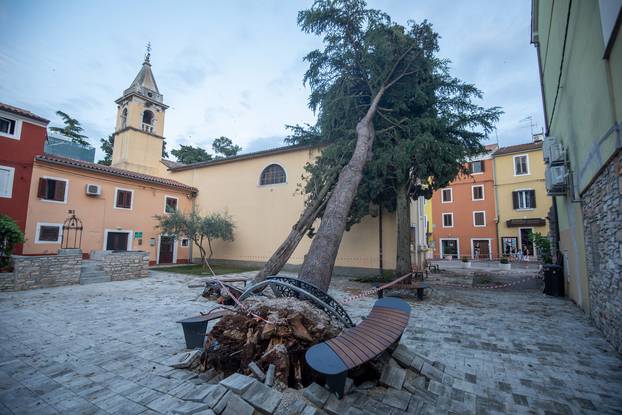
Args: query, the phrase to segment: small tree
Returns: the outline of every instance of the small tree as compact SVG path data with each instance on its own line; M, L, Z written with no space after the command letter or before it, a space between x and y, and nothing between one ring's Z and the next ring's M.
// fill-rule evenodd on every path
M10 217L6 215L0 215L0 268L3 268L9 264L11 255L13 250L17 244L24 243L25 239L23 233L15 221Z
M196 147L189 145L185 145L181 144L178 149L174 149L171 151L172 155L176 157L177 161L181 163L188 164L212 160L212 155L210 154L204 149L200 147Z
M107 138L100 138L100 142L101 144L100 148L104 154L104 159L98 161L98 163L103 165L110 166L112 161L112 156L114 144L114 135L110 134Z
M213 140L212 147L215 153L220 154L215 157L218 158L229 157L237 155L242 149L240 146L233 144L232 140L226 137L222 136Z
M62 118L65 125L64 127L50 127L50 131L52 131L63 135L66 137L70 138L72 142L84 145L89 145L88 138L87 136L82 134L83 128L80 123L77 119L73 118L66 113L60 110L55 113Z
M530 235L530 241L535 245L537 255L542 259L543 263L548 264L552 264L551 245L549 238L537 232Z
M207 267L208 261L213 255L212 241L218 239L229 241L234 241L233 233L235 226L230 216L226 213L213 213L203 217L195 208L191 212L185 213L178 211L165 215L156 215L155 217L158 222L157 226L163 233L178 236L185 236L192 240L199 250L203 267ZM209 251L209 257L203 243L207 240Z

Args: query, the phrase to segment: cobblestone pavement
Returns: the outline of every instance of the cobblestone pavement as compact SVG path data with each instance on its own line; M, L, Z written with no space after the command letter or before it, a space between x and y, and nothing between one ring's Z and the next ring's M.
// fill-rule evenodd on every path
M147 279L0 294L0 414L125 414L194 413L203 409L200 405L178 399L196 384L187 371L169 368L164 362L184 347L183 335L176 320L203 311L213 305L199 296L201 289L187 287L200 278L152 271ZM443 364L465 378L456 380L436 409L439 414L460 408L458 413L599 413L622 413L622 360L576 307L566 300L546 297L535 291L518 292L498 290L434 289L423 302L410 301L414 306L410 324L401 341L417 352ZM369 286L339 278L330 293L340 299ZM374 300L367 298L345 305L354 318L366 315Z

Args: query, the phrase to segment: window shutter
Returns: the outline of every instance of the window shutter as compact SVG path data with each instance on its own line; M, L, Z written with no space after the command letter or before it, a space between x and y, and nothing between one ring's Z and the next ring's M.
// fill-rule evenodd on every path
M513 193L512 191L513 209L516 210L519 208L518 192L514 191Z
M472 172L473 172L473 164L471 161L468 165L469 171Z
M55 181L54 195L53 199L56 201L64 201L65 195L66 182L59 180Z
M125 192L126 195L125 204L124 208L125 207L129 209L131 206L132 200L132 193L128 191L129 192Z
M47 179L41 178L40 177L38 186L37 197L40 198L45 198L47 194Z
M124 205L123 201L124 197L124 195L123 191L119 190L117 190L116 207L123 207Z
M485 171L485 162L483 159L481 162L480 160L481 172L483 172Z
M531 190L529 191L530 195L531 205L530 207L532 208L536 208L536 197L535 190Z

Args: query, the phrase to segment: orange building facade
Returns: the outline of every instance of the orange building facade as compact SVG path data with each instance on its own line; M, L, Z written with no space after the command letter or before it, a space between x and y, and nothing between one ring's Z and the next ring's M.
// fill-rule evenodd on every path
M496 145L486 146L487 153L479 158L475 158L469 164L471 175L460 175L447 187L435 192L432 199L433 233L433 253L435 258L457 259L465 257L484 260L498 258L495 196L492 152L497 149Z

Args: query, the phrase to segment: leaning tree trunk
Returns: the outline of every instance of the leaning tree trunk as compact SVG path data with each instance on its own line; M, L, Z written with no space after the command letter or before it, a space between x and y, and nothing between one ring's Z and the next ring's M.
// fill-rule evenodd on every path
M396 261L395 275L400 276L412 272L412 264L410 250L410 211L408 190L407 186L400 186L397 191L396 206L397 228Z
M259 282L266 279L269 275L275 275L280 272L291 256L306 233L311 227L316 218L319 216L326 204L328 196L334 180L331 176L312 204L307 206L285 240L272 255L261 270L255 277L255 282Z
M380 100L385 90L384 85L375 96L365 116L356 125L357 141L353 154L349 162L341 171L335 188L328 201L322 217L321 223L303 263L299 273L299 278L304 281L312 283L324 291L328 289L339 247L346 225L348 214L363 174L363 169L367 161L371 158L373 141L375 135L373 121Z

